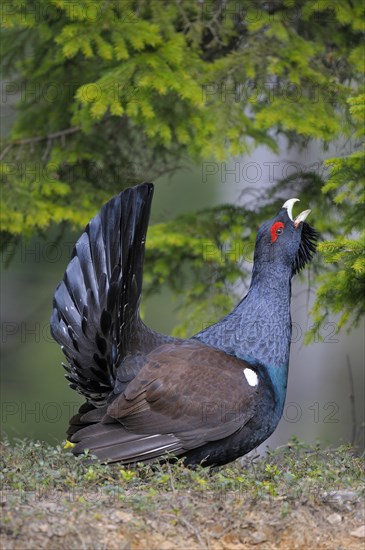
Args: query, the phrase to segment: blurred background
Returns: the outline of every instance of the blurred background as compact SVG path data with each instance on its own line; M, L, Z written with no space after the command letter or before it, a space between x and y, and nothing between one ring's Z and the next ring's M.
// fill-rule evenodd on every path
M258 2L255 10L249 2L208 2L181 1L179 11L167 11L164 19L157 2L129 2L127 19L119 3L79 3L77 14L66 9L69 3L27 2L22 9L8 6L4 24L5 52L2 80L2 109L1 118L3 201L1 275L1 430L10 437L30 437L57 443L65 439L68 420L83 400L68 387L61 364L64 358L49 329L53 293L66 268L74 244L88 220L111 195L142 180L156 183L147 247L146 288L142 306L145 323L159 332L190 336L225 313L245 294L252 266L252 242L261 220L274 215L280 202L295 196L302 199L298 211L313 208L311 223L320 231L322 240L334 243L330 251L324 247L311 266L293 285L293 332L287 398L283 417L274 435L260 448L285 444L293 433L307 442L320 441L323 446L350 443L364 447L364 365L363 270L336 288L336 273L352 273L348 258L339 253L356 242L353 263L362 258L363 199L352 182L364 166L347 166L341 182L346 199L337 200L338 188L324 189L332 176L326 158L350 158L361 149L356 121L351 121L348 100L361 92L358 67L360 3L355 2L346 16L331 4L313 11L311 2L278 2L273 12L266 2ZM191 229L196 253L167 241L165 235L182 235ZM220 256L212 267L203 255L204 243L214 242ZM108 104L102 93L112 84L118 84L118 103ZM269 92L280 83L292 95L272 97ZM98 105L95 95L85 96L85 86L93 84L104 109ZM316 289L327 284L321 300L316 310ZM222 226L221 205L229 205L227 218ZM155 119L165 133L160 135L151 122ZM249 82L250 94L242 95L242 87ZM84 169L94 162L98 173ZM314 89L319 98L309 103ZM350 76L355 84L352 90L347 84ZM246 45L257 59L247 56ZM100 32L100 18L106 24ZM274 69L281 62L286 69ZM215 235L215 221L221 232ZM335 279L323 279L330 272Z

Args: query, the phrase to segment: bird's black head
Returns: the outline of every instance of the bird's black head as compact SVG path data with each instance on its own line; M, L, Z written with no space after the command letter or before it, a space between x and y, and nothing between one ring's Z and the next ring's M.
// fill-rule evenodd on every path
M273 269L283 267L291 268L292 275L301 270L312 258L316 250L316 242L318 238L318 234L305 220L310 212L310 210L302 211L294 220L292 214L293 204L300 199L288 199L275 217L263 223L258 232L256 241L255 256L255 265L257 262L261 269L265 266L269 270L271 265Z

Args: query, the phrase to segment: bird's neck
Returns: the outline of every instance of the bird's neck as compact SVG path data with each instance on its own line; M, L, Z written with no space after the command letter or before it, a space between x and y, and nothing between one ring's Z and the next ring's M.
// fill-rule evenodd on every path
M291 297L291 270L285 266L273 269L255 264L250 288L247 294L234 310L219 322L198 333L195 337L201 341L207 344L252 363L259 363L267 370L277 394L279 409L284 405L288 371L291 331L290 301Z

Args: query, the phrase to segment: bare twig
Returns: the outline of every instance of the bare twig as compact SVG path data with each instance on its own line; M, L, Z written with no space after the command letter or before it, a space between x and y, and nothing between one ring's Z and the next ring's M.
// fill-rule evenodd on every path
M47 159L51 148L52 141L51 139L48 139L46 148L45 149L41 159L44 163Z
M348 355L346 355L347 364L349 377L350 387L350 392L349 396L351 408L352 426L351 446L354 446L356 442L357 429L357 425L356 408L355 402L354 383L351 363Z
M35 143L39 143L43 141L47 141L47 145L46 150L43 156L48 155L52 140L60 138L64 139L65 136L73 134L78 132L82 129L78 126L72 127L49 134L42 136L37 136L15 140L10 143L5 147L0 156L0 161L2 160L14 145L22 146L25 145L29 145L33 147Z
M36 136L29 138L25 138L13 141L12 144L18 145L22 145L39 142L46 140L51 140L55 139L71 134L79 132L82 129L78 126L72 127L49 134L42 136Z
M4 158L10 149L12 148L13 144L14 143L11 143L7 145L3 151L0 156L0 161Z
M196 528L184 518L182 517L178 517L178 520L185 525L188 529L194 533L202 549L205 550L207 549L207 546L203 540L201 536L200 531Z
M176 494L176 490L174 484L172 472L171 466L169 462L167 463L169 472L170 480L170 484L173 494Z
M178 516L174 514L169 513L165 513L164 516L169 517L170 517L184 525L191 532L195 535L202 549L203 550L207 550L207 546L203 540L201 535L199 529L196 528L189 522L184 518L179 515Z

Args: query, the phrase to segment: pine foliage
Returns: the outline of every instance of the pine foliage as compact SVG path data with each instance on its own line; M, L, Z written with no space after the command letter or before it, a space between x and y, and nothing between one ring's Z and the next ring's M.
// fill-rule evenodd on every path
M317 292L317 298L313 311L316 323L314 330L323 322L328 312L340 315L338 327L356 325L365 312L365 155L364 146L365 94L349 98L350 111L356 128L354 138L362 142L360 148L347 156L329 159L326 163L330 168L330 174L321 192L332 197L333 202L337 207L337 221L333 219L335 227L335 238L322 242L319 246L319 250L324 260L330 267L319 279L321 283Z
M16 119L9 138L2 140L1 167L2 198L1 227L2 244L24 236L44 234L55 224L67 224L78 229L84 226L105 201L125 187L176 169L188 159L224 159L263 144L277 152L279 134L287 137L290 143L305 144L314 138L327 145L341 134L349 136L353 127L346 98L360 90L363 67L362 26L365 9L361 0L279 0L274 2L243 0L200 2L193 0L100 0L16 0L4 4L2 23L2 68L4 75L3 104L17 99ZM325 274L314 313L319 323L325 307L332 311L344 311L341 324L353 313L356 321L362 311L360 293L364 270L360 175L363 165L363 152L355 152L348 157L331 161L331 175L321 194L322 179L315 173L302 174L299 179L288 178L273 188L271 203L258 214L231 205L158 225L150 230L146 282L150 293L166 283L182 297L184 321L181 331L193 332L196 312L204 311L210 322L230 307L235 289L241 288L249 269L245 262L259 221L277 205L286 188L298 186L303 201L310 197L316 226L330 240L320 245L324 259L338 268ZM351 100L351 116L359 118L363 105L359 98ZM190 290L176 274L179 266L184 264ZM208 245L202 253L202 240Z

